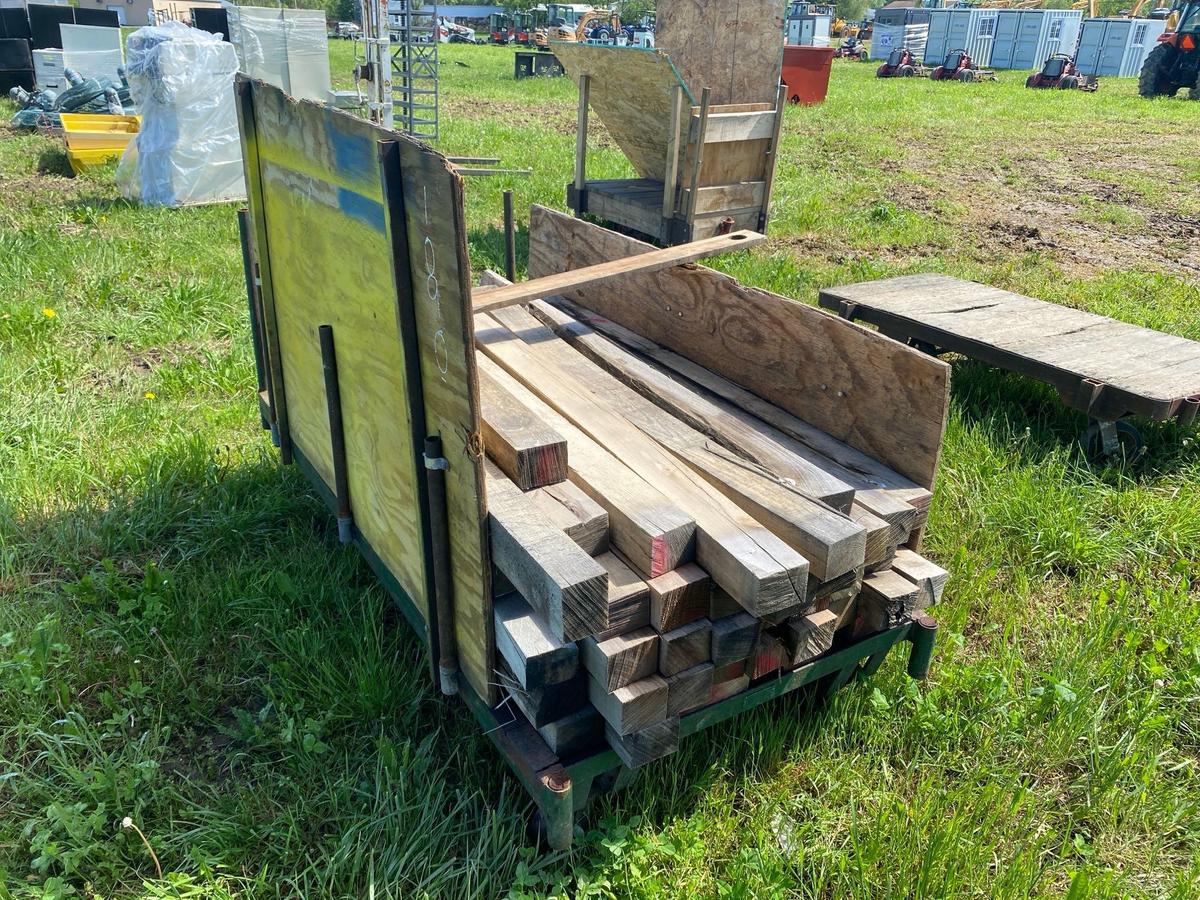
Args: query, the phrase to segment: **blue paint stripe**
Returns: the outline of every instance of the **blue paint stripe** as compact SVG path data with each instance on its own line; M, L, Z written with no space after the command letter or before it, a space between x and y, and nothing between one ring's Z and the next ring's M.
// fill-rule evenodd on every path
M382 203L340 187L337 190L338 206L344 213L380 233L386 233L386 224L384 207Z
M326 120L326 134L333 152L337 169L342 176L351 181L365 181L369 183L378 181L378 162L376 158L376 141L367 139L360 133L356 134L341 130L338 116L329 116Z

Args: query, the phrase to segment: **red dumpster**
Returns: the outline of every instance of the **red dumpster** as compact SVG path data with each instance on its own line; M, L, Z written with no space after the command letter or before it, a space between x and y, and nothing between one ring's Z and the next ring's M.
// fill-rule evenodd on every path
M834 52L834 48L809 46L789 45L784 47L782 79L787 88L787 96L790 102L810 105L822 103L826 97Z

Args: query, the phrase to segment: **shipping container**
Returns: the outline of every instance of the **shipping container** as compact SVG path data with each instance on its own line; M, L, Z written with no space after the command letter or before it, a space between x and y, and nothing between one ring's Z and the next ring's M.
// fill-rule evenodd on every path
M1075 10L940 9L930 11L929 35L924 59L927 65L939 65L949 51L965 49L979 67L1028 69L1038 67L1051 53L1073 52L1083 12Z
M1156 44L1166 25L1165 20L1138 18L1095 18L1082 21L1076 57L1079 74L1094 76L1135 77L1140 73L1145 57Z

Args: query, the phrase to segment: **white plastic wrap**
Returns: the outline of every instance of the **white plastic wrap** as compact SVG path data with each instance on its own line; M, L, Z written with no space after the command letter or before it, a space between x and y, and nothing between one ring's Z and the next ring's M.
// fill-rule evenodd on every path
M141 130L123 154L117 173L117 184L123 195L149 205L176 206L234 200L246 197L234 85L238 62L233 46L210 34L173 21L140 29L127 39L126 71L133 97L142 117Z
M330 90L330 73L325 13L321 10L265 8L229 5L226 9L229 24L230 40L236 48L241 71L252 78L259 79L279 88L296 98L328 102Z
M124 63L120 29L114 28L67 24L60 25L64 68L73 69L85 78L106 78L116 83L120 83L120 71Z

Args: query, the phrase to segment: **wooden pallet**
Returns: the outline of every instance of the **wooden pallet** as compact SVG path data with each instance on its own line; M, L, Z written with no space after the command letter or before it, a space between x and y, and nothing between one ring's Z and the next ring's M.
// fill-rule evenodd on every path
M942 275L932 274L900 277L821 290L819 303L845 318L874 324L885 334L935 352L950 351L1047 383L1056 389L1067 406L1082 411L1098 423L1111 423L1130 415L1160 420L1177 419L1184 426L1194 424L1200 407L1200 342L1193 341L995 288Z

